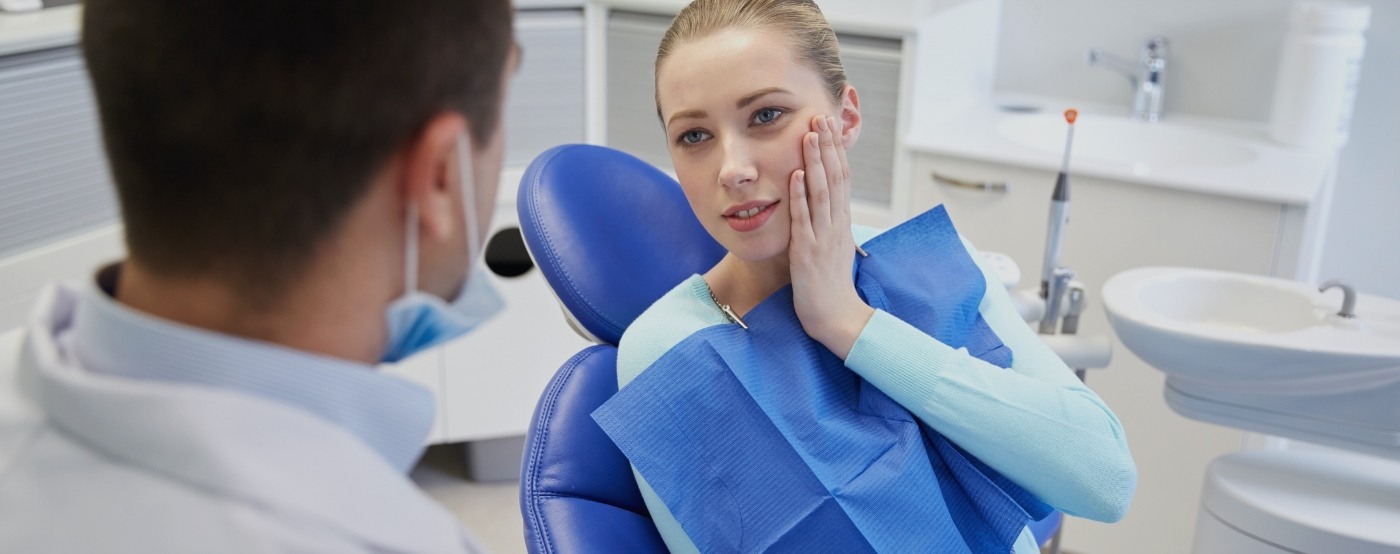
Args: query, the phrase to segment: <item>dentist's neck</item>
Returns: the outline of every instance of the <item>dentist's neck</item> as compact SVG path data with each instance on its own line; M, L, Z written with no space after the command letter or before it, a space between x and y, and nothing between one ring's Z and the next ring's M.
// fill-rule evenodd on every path
M389 299L376 299L364 294L365 288L346 282L337 293L329 287L307 285L295 286L271 301L251 291L211 278L168 277L148 270L135 260L127 260L123 265L116 292L116 300L127 307L158 318L212 332L279 345L316 354L369 364L376 364L382 351L385 329L383 310Z
M382 357L386 336L385 309L405 288L402 273L384 270L403 266L403 204L392 197L392 187L376 186L347 214L338 231L307 255L308 261L292 282L270 297L252 275L253 284L239 283L215 272L211 275L166 275L142 264L138 255L124 263L115 298L130 308L171 321L219 333L276 344L316 354L375 365Z

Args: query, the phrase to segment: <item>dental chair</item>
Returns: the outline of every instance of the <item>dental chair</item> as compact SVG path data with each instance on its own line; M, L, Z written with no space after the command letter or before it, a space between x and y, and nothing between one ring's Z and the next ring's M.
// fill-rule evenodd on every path
M626 153L595 145L565 145L546 151L528 166L516 198L522 233L531 256L558 299L566 317L577 332L597 343L566 361L547 386L536 407L527 437L522 467L520 498L526 546L530 553L565 553L666 552L642 499L628 461L589 415L616 392L616 345L628 325L662 295L689 276L709 270L725 253L694 217L678 183L660 170ZM1060 514L1056 512L1031 528L1042 545L1059 526Z

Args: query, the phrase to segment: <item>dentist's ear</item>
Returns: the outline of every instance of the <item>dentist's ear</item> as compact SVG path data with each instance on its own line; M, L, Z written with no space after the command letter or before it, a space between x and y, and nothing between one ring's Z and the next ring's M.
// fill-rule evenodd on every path
M859 106L859 100L857 92L853 86L847 85L842 93L839 119L841 123L841 138L844 148L849 149L855 144L859 136L862 122Z
M443 112L429 120L418 134L406 144L402 153L403 170L402 175L405 201L418 207L420 232L424 240L439 242L450 238L454 232L456 211L460 210L461 200L453 198L453 190L460 181L457 150L460 135L465 131L467 122L460 114Z

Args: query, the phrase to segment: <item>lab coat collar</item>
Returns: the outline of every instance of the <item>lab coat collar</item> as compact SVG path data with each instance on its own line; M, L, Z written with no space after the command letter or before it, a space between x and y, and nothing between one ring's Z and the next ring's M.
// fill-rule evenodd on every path
M387 551L456 552L473 543L454 518L371 450L342 429L296 408L252 396L208 388L107 376L82 369L59 337L72 325L80 287L61 285L46 290L32 314L20 361L21 385L54 427L92 449L124 463L252 507L335 529Z
M251 395L305 410L350 432L403 473L407 473L421 455L434 421L436 405L431 391L399 377L378 371L373 366L298 350L277 344L214 332L146 314L118 302L115 297L122 266L114 263L83 284L71 328L71 352L76 364L89 371L130 378L205 386Z

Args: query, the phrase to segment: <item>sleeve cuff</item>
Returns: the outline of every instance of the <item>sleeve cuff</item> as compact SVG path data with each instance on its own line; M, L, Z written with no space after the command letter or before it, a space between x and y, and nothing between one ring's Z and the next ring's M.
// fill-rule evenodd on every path
M877 309L856 340L846 360L846 366L902 404L922 398L928 398L947 365L957 358L958 351L935 339L904 321L882 310Z

